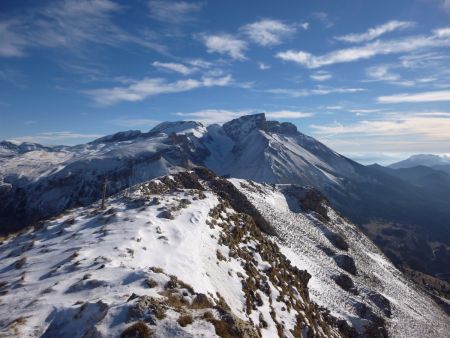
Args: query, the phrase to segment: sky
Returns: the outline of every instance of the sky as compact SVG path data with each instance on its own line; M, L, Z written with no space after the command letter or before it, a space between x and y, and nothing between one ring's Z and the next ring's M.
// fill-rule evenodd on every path
M207 123L220 123L242 115L265 112L268 119L292 122L304 133L319 139L334 150L363 163L390 163L416 153L450 154L450 0L310 1L255 1L69 0L54 1L2 0L0 4L0 139L51 144L79 144L119 131L134 129L146 131L162 121L195 120Z

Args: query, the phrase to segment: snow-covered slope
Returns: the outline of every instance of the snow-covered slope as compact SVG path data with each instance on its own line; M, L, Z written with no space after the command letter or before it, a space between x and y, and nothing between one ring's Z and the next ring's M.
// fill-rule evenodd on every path
M66 209L78 205L88 205L100 197L102 181L108 179L108 193L113 194L134 184L189 167L191 162L190 157L196 157L195 150L189 150L189 139L181 135L162 133L156 130L145 134L138 131L122 132L102 138L87 144L72 147L40 148L24 152L15 151L13 156L0 157L0 197L4 201L0 206L0 221L3 231L57 214ZM183 123L191 132L191 125ZM0 148L6 150L6 145Z
M274 185L258 184L250 181L232 180L236 187L248 197L251 202L262 215L274 227L280 249L298 268L307 270L312 276L309 286L311 299L330 310L333 315L350 321L357 327L363 326L367 319L372 320L374 314L384 320L390 337L446 337L450 331L450 319L431 299L404 276L360 230L332 209L324 197L313 190L290 185Z
M222 125L207 126L195 121L168 122L162 123L147 133L136 131L123 132L103 137L90 143L73 147L48 147L32 144L18 144L7 142L0 143L0 196L5 202L0 208L0 220L13 224L7 228L27 223L56 214L67 208L77 205L87 205L99 197L101 183L105 177L109 180L109 194L114 193L134 184L165 174L195 165L205 165L220 174L266 182L293 182L312 185L321 188L338 186L341 180L355 172L351 161L335 153L318 142L298 132L294 125L266 120L264 113L242 117Z
M419 242L416 248L401 257L393 258L416 267L417 257L423 256L423 247L430 252L417 268L426 273L441 276L448 273L450 263L440 262L438 266L431 269L433 257L432 249L426 241L441 242L450 246L450 196L444 199L421 186L413 185L374 166L366 167L338 154L318 141L299 132L293 124L266 120L264 113L241 117L221 125L205 125L196 121L164 122L145 133L138 131L122 132L104 137L89 143L72 147L46 147L30 144L0 143L0 231L6 233L59 213L68 208L88 205L100 197L104 178L108 180L108 196L133 185L160 176L199 166L205 166L224 176L270 183L286 183L313 186L325 194L335 208L358 225L371 224L374 220L389 223L413 225ZM385 247L385 252L393 247Z
M307 337L372 336L388 334L393 337L444 337L450 328L449 320L426 295L410 284L354 226L341 218L325 204L316 190L289 186L270 186L242 180L228 180L217 177L207 170L196 169L192 172L182 172L140 184L108 199L106 210L99 210L98 204L72 210L4 240L0 246L0 324L2 337L105 337L135 337L137 332L151 333L156 337ZM356 273L352 264L342 257L346 255L354 260Z
M225 195L233 190L233 185L204 171L203 175L208 181L201 180L193 173L183 173L162 178L136 186L108 200L106 211L99 210L98 205L70 210L62 215L41 223L36 227L4 240L0 246L0 337L119 337L136 337L136 332L142 332L139 336L172 337L274 337L279 334L285 337L338 337L342 334L337 327L339 323L309 300L307 285L309 274L292 266L273 241L260 231L252 217L238 212L232 205L239 203L239 196ZM341 323L341 330L350 329Z

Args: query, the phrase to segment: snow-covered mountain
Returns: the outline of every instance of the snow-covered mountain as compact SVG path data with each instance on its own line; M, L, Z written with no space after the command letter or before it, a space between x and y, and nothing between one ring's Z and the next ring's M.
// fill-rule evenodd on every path
M224 124L206 126L197 122L164 122L147 133L136 131L122 132L101 138L90 143L73 147L45 147L37 145L18 145L6 142L0 143L0 180L4 198L7 202L0 213L4 217L9 212L10 221L14 223L13 215L21 215L26 222L55 214L69 207L88 204L99 197L101 181L106 177L109 182L109 192L114 193L134 184L174 171L196 165L207 166L219 174L240 178L250 178L261 182L306 184L325 189L334 189L344 178L355 175L355 163L337 154L315 140L298 132L295 125L266 120L264 113L242 117Z
M387 167L394 169L404 168L408 168L418 166L425 166L432 167L440 165L446 165L450 164L450 157L444 155L440 156L441 155L427 154L420 154L414 155L406 159L392 164Z
M391 175L380 168L363 166L335 152L318 141L298 131L293 124L267 120L263 113L241 117L221 125L205 125L195 121L165 122L148 132L130 131L107 136L86 144L70 147L23 146L21 151L19 145L4 142L0 144L0 213L1 231L6 232L57 214L68 208L88 205L100 197L103 179L108 179L108 194L114 194L130 186L163 175L177 172L198 166L206 166L222 176L253 180L267 183L308 185L319 189L332 203L337 210L361 226L379 220L389 223L412 224L424 231L419 238L450 245L450 200L433 195L427 190ZM421 265L414 267L430 274L444 274L450 267L442 263L430 271L431 263L419 261ZM422 251L414 249L400 258L407 261L411 257L422 255ZM419 243L418 247L424 248L428 243ZM433 254L425 259L433 260Z
M58 216L4 239L0 245L0 336L7 337L200 337L351 337L366 335L372 337L444 337L450 330L448 318L428 296L404 277L356 227L337 214L317 190L291 185L267 185L245 180L219 178L206 169L195 169L155 179L129 188L109 198L103 211L98 204L71 209Z

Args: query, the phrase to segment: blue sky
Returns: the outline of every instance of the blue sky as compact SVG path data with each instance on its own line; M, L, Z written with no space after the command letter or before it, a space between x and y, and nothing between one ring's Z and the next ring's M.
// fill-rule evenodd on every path
M336 150L365 163L394 161L410 153L450 153L450 0L368 1L165 1L71 0L59 1L3 0L0 4L0 138L51 144L77 144L117 131L133 129L147 130L161 121L192 119L211 123L224 121L243 114L265 112L269 118L292 122L303 132L317 138Z

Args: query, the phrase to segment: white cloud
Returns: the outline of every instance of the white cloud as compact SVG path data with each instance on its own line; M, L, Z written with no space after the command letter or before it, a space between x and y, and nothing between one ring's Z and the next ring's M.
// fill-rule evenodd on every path
M323 12L314 12L316 13L312 13L312 17L313 17L321 22L326 28L330 28L334 26L334 22L327 13Z
M310 53L303 51L298 51L290 50L277 53L276 57L286 61L291 61L310 68L318 68L329 65L340 63L352 62L364 59L368 59L380 55L395 54L431 48L436 48L450 46L450 36L434 33L432 35L426 36L412 36L395 40L389 40L385 41L379 40L360 46L336 50L320 56L316 56Z
M326 81L332 78L332 76L330 73L322 71L320 71L310 75L310 78L315 81Z
M69 131L61 131L59 132L45 132L39 133L35 135L18 137L14 138L13 141L20 142L27 142L47 144L73 144L81 140L98 138L104 136L100 134L92 134L80 133Z
M390 104L397 103L409 103L432 102L437 102L450 101L450 90L443 90L441 91L434 91L414 93L405 93L393 95L385 96L381 96L376 99L380 103Z
M314 95L324 95L336 93L354 93L366 90L362 88L338 88L318 86L317 88L311 89L290 89L278 88L266 90L266 92L279 95L283 95L291 97L304 97Z
M450 37L450 27L445 28L437 29L433 31L437 36L442 37Z
M185 75L189 75L197 71L197 68L192 67L188 67L182 64L178 63L165 63L156 61L152 63L153 66L157 68L168 70L179 73Z
M175 115L185 118L192 119L208 124L221 123L227 122L238 117L251 114L260 113L265 113L266 117L272 119L297 119L310 117L314 115L313 113L287 110L271 111L267 111L256 109L230 110L222 109L207 109L199 111L186 113L187 112L179 112Z
M0 22L0 56L7 57L14 57L23 56L24 52L23 50L27 44L25 40L17 30L18 26L20 26L19 22L15 20L8 20L6 21Z
M271 19L263 19L261 20L241 27L242 32L247 35L249 39L258 44L262 46L269 46L276 45L282 43L283 39L295 33L296 29L295 25L289 25L277 20Z
M192 66L200 68L205 69L211 68L213 65L213 63L200 59L191 59L193 60L189 60L185 62L189 64Z
M186 113L187 112L179 112L175 115L185 118L192 119L208 124L222 123L227 122L238 117L249 114L253 112L252 110L241 110L235 111L223 109L207 109L199 111Z
M287 110L281 110L279 111L273 111L265 112L266 117L276 119L297 119L311 117L315 114L308 112L293 111Z
M155 19L162 22L166 23L179 24L185 23L193 20L193 16L201 10L203 6L203 4L199 2L171 1L150 0L148 4L150 11L150 16Z
M378 66L373 66L369 67L366 71L367 75L372 79L376 81L397 81L401 78L400 77L399 75L391 72L390 70L390 66L388 65L376 65Z
M345 152L370 152L374 151L381 152L418 152L437 153L448 152L448 145L450 142L450 113L444 112L434 112L416 113L403 112L386 114L375 120L366 120L356 121L352 123L342 124L337 122L329 125L312 125L313 133L326 143L333 144L338 151ZM356 138L359 142L354 142Z
M300 27L305 30L308 30L310 25L309 22L304 22L298 25L300 26Z
M383 110L379 109L366 109L361 108L357 109L350 109L349 111L356 114L357 116L361 116L362 115L374 113L380 112Z
M441 0L441 5L443 9L450 12L450 0Z
M266 70L271 68L271 66L262 62L259 62L258 64L258 68L261 70Z
M242 60L246 59L244 52L247 48L246 42L232 36L228 34L220 34L216 35L202 35L201 39L207 48L208 53L212 53L227 54L232 58L238 60Z
M430 67L435 67L439 65L443 61L449 58L446 54L442 53L430 52L425 53L414 53L401 56L399 58L401 66L405 68L414 69Z
M189 79L172 82L168 82L164 79L158 78L146 78L137 81L133 81L125 86L119 86L111 88L97 89L86 91L85 93L90 96L98 105L111 105L123 102L134 102L141 101L149 97L162 94L174 93L187 91L203 87L224 86L231 84L232 80L231 76L227 75L227 76L215 78L209 77L204 77L200 80L194 79Z
M152 127L160 123L161 121L156 120L152 119L142 118L120 118L112 120L110 122L115 125L130 128L137 128Z
M50 3L46 6L33 8L23 14L0 22L0 56L22 56L26 54L26 50L32 48L64 48L81 54L83 45L89 43L102 45L117 46L128 44L135 44L162 52L166 48L155 41L151 37L140 34L130 34L118 26L113 21L113 15L122 12L122 7L110 0L64 0Z
M355 33L337 37L335 39L346 42L355 43L365 42L373 40L387 33L392 32L396 30L404 29L412 26L415 23L405 21L401 21L393 20L378 26L371 28L366 32L357 34Z

